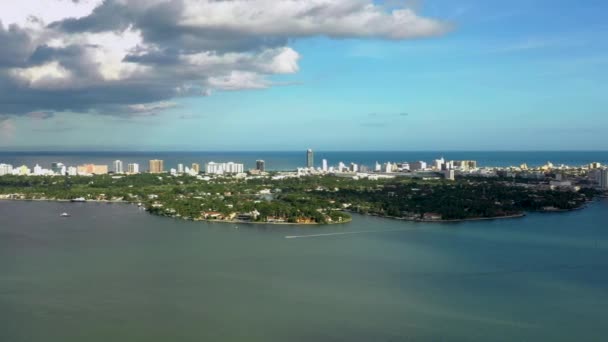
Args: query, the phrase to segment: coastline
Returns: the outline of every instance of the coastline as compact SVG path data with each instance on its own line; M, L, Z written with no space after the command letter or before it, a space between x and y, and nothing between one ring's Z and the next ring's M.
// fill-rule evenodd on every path
M442 219L437 220L425 219L421 219L402 217L388 216L376 214L363 213L355 212L350 213L355 213L360 215L371 216L395 220L424 223L455 223L473 221L486 221L490 220L511 219L521 218L526 216L526 213L522 213L510 215L503 216L487 217L477 217L461 219L450 219L446 220Z
M193 219L195 218L188 219L176 216L162 215L154 214L147 210L144 210L150 215L161 217L184 220L186 221L205 222L235 224L267 225L284 225L295 226L299 225L304 226L316 226L335 225L344 224L352 222L352 216L342 221L323 223L305 223L283 222L260 222L236 220L221 220L199 219ZM1 198L0 201L44 202L78 203L105 203L110 204L114 203L135 205L135 202L120 200L87 200L83 202L74 202L70 200L62 199L17 199Z
M347 210L342 210L342 212L359 214L360 215L371 216L395 220L423 223L457 223L473 221L484 221L522 218L527 216L527 212L504 216L486 217L476 217L460 219L450 219L446 220L442 219L437 220L431 219L422 219L402 217L388 216L370 213L363 213ZM337 222L319 223L305 223L283 222L262 222L235 220L219 220L192 218L187 219L179 216L161 215L155 214L145 209L148 214L160 217L164 217L189 221L234 224L261 225L315 226L334 225L350 223L353 219L351 215L345 220ZM72 200L62 199L14 199L2 198L0 201L31 201L52 202L75 203L85 203L89 202L96 203L105 203L110 204L114 203L135 205L137 203L123 200L87 200L84 202L72 202ZM540 210L529 212L545 214L571 212L585 209L588 205L582 205L576 208L568 209ZM599 196L600 199L605 199L606 197Z

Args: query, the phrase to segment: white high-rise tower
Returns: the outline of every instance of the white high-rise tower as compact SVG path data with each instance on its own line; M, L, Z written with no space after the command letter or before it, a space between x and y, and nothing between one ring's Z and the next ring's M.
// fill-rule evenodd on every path
M123 166L123 162L119 160L117 160L113 162L114 168L114 172L118 174L122 174L124 171Z

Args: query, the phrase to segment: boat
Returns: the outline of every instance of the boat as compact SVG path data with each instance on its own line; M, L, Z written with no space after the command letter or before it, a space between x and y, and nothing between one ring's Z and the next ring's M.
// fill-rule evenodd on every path
M86 202L86 199L82 197L77 197L79 198L75 198L71 199L71 202Z
M68 213L64 212L59 215L62 217L68 217L72 216Z

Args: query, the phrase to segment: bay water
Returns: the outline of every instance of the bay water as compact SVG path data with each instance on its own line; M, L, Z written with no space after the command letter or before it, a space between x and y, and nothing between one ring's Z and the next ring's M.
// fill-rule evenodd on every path
M406 222L358 215L349 224L328 226L243 225L181 221L153 216L132 205L121 204L0 201L0 341L20 342L125 341L557 341L604 341L608 333L608 220L608 201L596 201L584 210L565 213L532 214L520 219L439 224ZM60 218L61 212L70 212L71 218Z

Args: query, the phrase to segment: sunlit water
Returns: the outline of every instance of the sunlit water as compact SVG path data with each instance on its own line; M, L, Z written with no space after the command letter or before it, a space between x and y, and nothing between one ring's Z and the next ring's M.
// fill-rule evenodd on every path
M446 224L424 224L356 216L350 225L316 227L252 226L179 221L152 216L130 205L0 201L0 341L164 341L606 341L608 326L608 201L598 202L581 211L559 214L534 214L522 219ZM64 210L73 214L69 219L58 217ZM306 238L289 238L285 236L319 235Z

